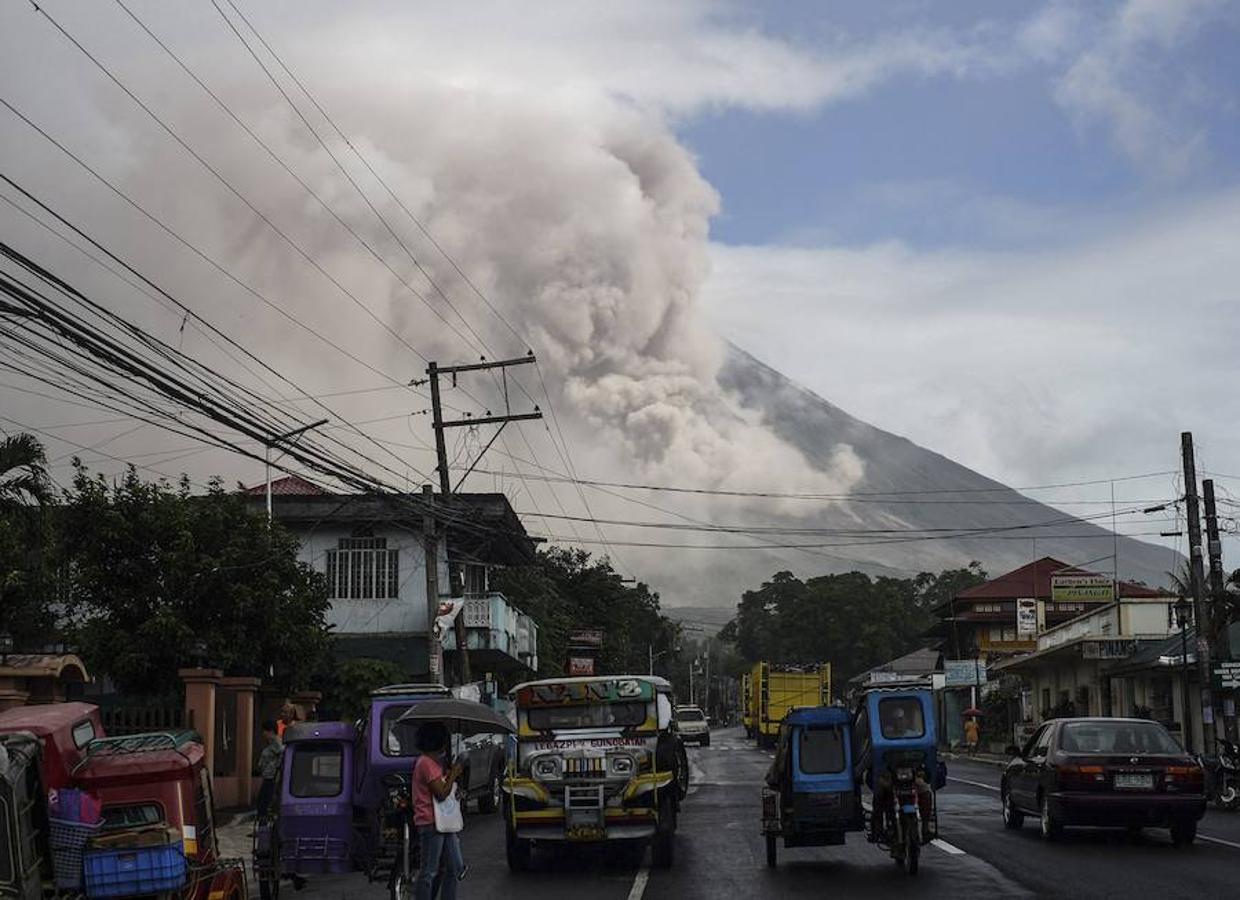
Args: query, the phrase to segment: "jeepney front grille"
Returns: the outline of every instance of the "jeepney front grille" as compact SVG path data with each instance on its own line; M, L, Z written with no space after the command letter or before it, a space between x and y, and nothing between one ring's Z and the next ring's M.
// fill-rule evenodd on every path
M593 779L605 777L605 760L598 757L590 758L568 758L564 760L563 775L565 779Z

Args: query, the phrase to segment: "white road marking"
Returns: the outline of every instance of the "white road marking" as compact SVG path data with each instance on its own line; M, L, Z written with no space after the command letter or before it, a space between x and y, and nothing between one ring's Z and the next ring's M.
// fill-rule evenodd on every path
M1240 843L1230 841L1219 838L1209 836L1198 833L1197 835L1197 839L1219 844L1227 846L1236 849L1240 849Z
M935 838L930 843L937 848L951 855L967 855L965 851L941 839Z
M996 792L1000 791L1000 787L980 782L964 779L949 775L947 780L966 784L977 787Z
M639 870L635 878L634 882L628 895L628 900L641 900L644 894L645 889L649 879L649 867L643 862L642 866Z

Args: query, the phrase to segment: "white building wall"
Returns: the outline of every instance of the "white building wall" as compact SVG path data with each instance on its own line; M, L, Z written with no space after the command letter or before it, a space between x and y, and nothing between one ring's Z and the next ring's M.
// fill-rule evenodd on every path
M425 634L427 630L427 610L425 557L421 532L376 524L369 532L375 537L387 538L387 548L399 550L399 571L398 594L396 598L355 600L333 598L327 618L335 633L341 635L408 633ZM331 524L325 523L306 531L293 528L301 543L298 558L308 564L317 572L326 573L326 551L336 549L340 539L355 536L356 523ZM438 578L440 596L446 596L449 589L446 549L441 540L439 548Z

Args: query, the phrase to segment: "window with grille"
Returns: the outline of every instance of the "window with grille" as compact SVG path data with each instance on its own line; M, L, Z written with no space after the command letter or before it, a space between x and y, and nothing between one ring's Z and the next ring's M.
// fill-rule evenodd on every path
M367 537L339 538L337 549L327 551L326 572L330 599L388 599L397 597L399 586L399 562L397 549L388 549L386 538Z

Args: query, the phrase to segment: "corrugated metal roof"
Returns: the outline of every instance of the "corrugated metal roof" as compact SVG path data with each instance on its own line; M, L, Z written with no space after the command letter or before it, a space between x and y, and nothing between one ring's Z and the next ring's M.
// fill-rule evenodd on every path
M1051 557L1044 557L984 583L965 590L956 595L957 600L1035 598L1050 599L1051 575L1094 575L1101 574L1073 566ZM1120 582L1119 589L1120 598L1133 598L1166 596L1166 592L1127 582Z
M318 496L327 495L326 491L311 482L296 475L286 475L272 481L271 492L273 496ZM256 496L265 496L267 490L265 481L257 485L245 488L243 493Z

